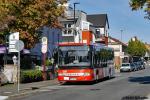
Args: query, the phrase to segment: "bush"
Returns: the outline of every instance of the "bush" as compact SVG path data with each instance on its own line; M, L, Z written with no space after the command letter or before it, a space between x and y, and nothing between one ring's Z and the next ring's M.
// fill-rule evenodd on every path
M21 83L26 83L35 82L42 81L43 80L42 76L42 72L38 70L25 70L21 71L21 78L20 79Z

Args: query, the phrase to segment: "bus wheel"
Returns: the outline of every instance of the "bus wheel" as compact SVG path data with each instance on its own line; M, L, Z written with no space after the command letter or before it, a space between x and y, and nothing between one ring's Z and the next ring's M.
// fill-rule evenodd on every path
M112 78L111 71L111 69L109 69L109 76L108 76L110 80Z
M98 82L99 81L98 74L96 74L96 80L94 81Z

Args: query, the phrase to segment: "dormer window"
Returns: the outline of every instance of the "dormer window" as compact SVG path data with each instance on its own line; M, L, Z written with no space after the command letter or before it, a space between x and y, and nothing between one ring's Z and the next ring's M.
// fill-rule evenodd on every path
M95 31L96 33L96 37L99 38L100 36L100 29L96 29Z
M100 29L96 29L96 34L100 34Z

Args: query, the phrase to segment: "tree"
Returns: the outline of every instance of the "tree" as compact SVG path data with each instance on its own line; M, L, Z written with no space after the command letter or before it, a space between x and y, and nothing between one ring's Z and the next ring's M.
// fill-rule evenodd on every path
M145 18L150 19L150 0L130 0L129 5L130 3L130 8L131 6L132 10L136 10L143 9L146 13L146 14Z
M131 56L136 56L140 57L144 56L147 50L144 44L145 43L140 42L142 41L136 40L134 41L130 40L128 44L127 51Z
M66 3L67 0L0 0L0 40L4 40L4 36L8 34L10 32L20 32L20 39L24 41L26 48L30 48L34 46L34 44L38 42L40 38L41 35L39 29L44 26L53 27L59 27L59 24L58 17L63 16L64 8L63 6L58 6L61 4ZM0 41L0 43L3 43L5 41Z

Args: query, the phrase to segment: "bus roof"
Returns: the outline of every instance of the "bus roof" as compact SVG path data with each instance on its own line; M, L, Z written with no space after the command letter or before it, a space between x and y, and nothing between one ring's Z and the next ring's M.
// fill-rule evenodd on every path
M80 46L87 45L85 43L59 43L58 46Z
M106 45L98 43L93 43L89 45L88 45L85 43L77 43L71 42L73 43L69 42L70 43L66 42L68 43L60 43L57 45L62 47L63 46L91 46L96 49L103 49L112 50L114 49L106 46Z

